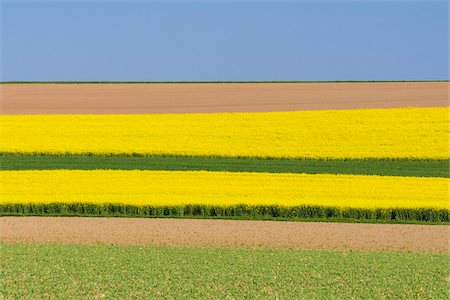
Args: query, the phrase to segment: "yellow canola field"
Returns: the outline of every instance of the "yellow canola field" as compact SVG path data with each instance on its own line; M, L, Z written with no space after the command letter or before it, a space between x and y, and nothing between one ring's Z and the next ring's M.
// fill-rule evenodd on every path
M99 154L122 153L223 156L333 158L413 158L444 159L449 157L449 108L407 108L403 109L376 109L253 113L174 114L145 115L0 115L1 152L82 153L95 153Z
M52 170L50 171L0 171L1 181L0 204L17 203L48 203L59 202L72 203L76 202L101 204L112 203L155 206L197 204L228 206L239 204L254 205L275 205L288 206L313 205L330 207L371 208L424 208L449 209L448 187L450 182L449 178L430 178L383 176L348 175L249 173L193 171L135 171L113 170Z

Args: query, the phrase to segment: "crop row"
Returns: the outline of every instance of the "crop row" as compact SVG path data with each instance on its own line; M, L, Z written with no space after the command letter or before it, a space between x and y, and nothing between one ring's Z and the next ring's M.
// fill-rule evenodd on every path
M88 203L99 205L113 203L124 205L157 207L164 206L182 207L186 205L195 205L229 207L238 205L257 206L278 206L289 207L310 206L364 209L449 209L448 194L449 178L349 175L264 173L220 172L196 171L136 171L114 170L51 170L33 171L0 171L2 190L0 194L0 204L17 204Z
M333 220L347 220L385 221L440 222L448 223L450 211L446 209L421 208L411 209L406 208L372 209L348 208L311 206L301 206L289 207L274 205L257 205L253 206L243 205L224 206L210 205L153 206L149 205L142 206L108 203L103 204L83 203L52 203L46 204L24 203L12 203L8 204L0 204L0 215L51 215L74 216L139 217L177 217L234 218L257 219L273 219L294 220L298 219Z
M2 138L0 152L19 153L73 153L161 155L174 155L240 157L315 158L394 158L449 159L448 108L404 108L402 109L382 109L253 113L174 114L150 115L0 115Z

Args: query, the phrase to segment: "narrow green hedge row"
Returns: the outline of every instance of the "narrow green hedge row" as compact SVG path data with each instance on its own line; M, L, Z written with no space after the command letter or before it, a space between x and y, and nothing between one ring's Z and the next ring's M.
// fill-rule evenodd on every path
M202 205L168 206L137 206L117 204L106 204L102 205L81 203L54 203L50 204L0 204L0 215L52 215L101 216L166 217L220 217L262 219L269 218L274 219L278 218L283 219L351 219L372 221L379 220L388 221L437 222L449 222L449 210L442 209L438 210L429 208L415 209L394 208L390 209L366 209L308 206L287 207L279 206L253 206L239 205L226 207Z

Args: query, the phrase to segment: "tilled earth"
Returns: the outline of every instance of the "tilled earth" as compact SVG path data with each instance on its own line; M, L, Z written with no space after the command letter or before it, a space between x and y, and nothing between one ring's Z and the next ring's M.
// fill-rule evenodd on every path
M367 108L424 107L437 107L448 106L448 91L450 86L449 82L378 82L374 83L234 83L220 84L211 83L155 84L0 84L1 101L0 106L0 114L92 114L197 113L220 112L244 112L310 110Z
M448 253L450 227L443 225L372 224L308 222L229 220L134 218L55 217L1 217L0 222L0 242L11 243L45 243L94 244L98 243L124 245L165 245L169 246L234 247L312 249L383 251L399 251Z

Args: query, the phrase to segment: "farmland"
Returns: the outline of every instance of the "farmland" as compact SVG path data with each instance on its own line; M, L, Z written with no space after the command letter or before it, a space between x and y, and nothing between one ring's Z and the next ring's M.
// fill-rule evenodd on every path
M238 112L258 112L353 109L366 108L442 107L448 106L448 82L409 82L272 82L196 83L139 83L133 82L120 84L120 82L100 83L66 82L44 82L40 84L3 84L1 88L3 97L2 102L2 114L138 114Z
M226 298L406 298L444 298L448 293L448 230L450 208L448 189L450 184L449 109L445 98L448 83L331 83L328 91L323 84L153 84L120 85L108 84L3 84L5 99L0 118L0 228L0 298L98 298L105 297Z
M231 219L184 218L163 217L155 218L145 218L117 217L113 218L97 217L77 217L33 216L23 217L5 216L0 219L0 240L6 243L57 244L92 244L186 247L202 248L207 247L216 248L220 247L274 249L308 249L342 251L435 253L448 254L448 225L425 222L418 224L379 224L355 222L332 222L296 221L271 221Z
M450 299L450 144L449 1L192 1L4 1L0 5L0 299L191 299L420 300Z
M0 268L2 275L0 282L0 298L25 298L31 296L35 298L148 298L257 298L331 298L335 297L372 299L389 298L404 299L419 298L444 299L448 293L447 255L426 253L401 253L305 250L205 248L181 248L142 246L80 245L40 245L0 244Z
M117 115L0 115L3 136L0 152L6 153L91 154L186 155L197 156L285 158L396 158L433 159L448 159L449 153L448 140L448 108L405 108L401 109L375 109L328 111L312 111L253 113L181 114Z
M92 215L236 217L339 218L375 220L448 222L449 209L448 196L448 164L449 160L448 131L448 108L405 108L243 113L108 115L2 115L2 132L7 132L0 147L1 176L5 189L0 196L0 213L5 214L57 214Z
M200 209L199 215L244 215L263 216L273 211L280 215L300 217L307 216L309 210L312 217L331 216L355 216L367 214L366 218L390 218L394 209L400 219L448 221L448 190L449 178L432 178L381 176L312 174L286 174L230 172L184 171L138 171L104 170L42 170L40 171L4 171L0 172L4 191L0 197L0 202L5 206L17 204L36 206L54 203L58 206L92 204L100 211L107 212L110 208L101 208L110 204L126 207L135 205L137 214L150 214L149 210L168 209L172 215L189 215ZM321 189L325 185L328 189ZM426 211L425 215L420 213Z
M79 170L111 169L124 170L175 170L244 172L298 173L313 174L349 174L395 176L435 177L450 178L450 159L334 159L275 159L216 157L183 156L111 155L87 155L67 154L63 155L41 154L0 154L0 170L52 170L56 169Z

